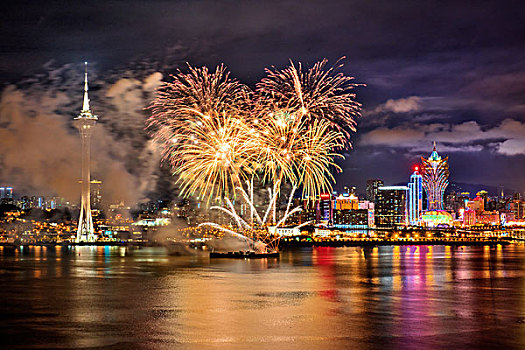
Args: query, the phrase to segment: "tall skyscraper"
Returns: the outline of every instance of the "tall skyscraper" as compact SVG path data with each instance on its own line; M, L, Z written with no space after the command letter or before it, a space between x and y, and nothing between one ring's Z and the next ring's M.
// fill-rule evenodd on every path
M91 205L93 209L101 209L102 195L101 193L102 181L96 180L91 180L90 185L90 193Z
M333 215L333 202L332 195L328 193L321 193L320 196L319 204L318 208L319 212L319 221L320 223L325 225L330 226L332 225Z
M419 173L419 167L416 166L408 184L408 198L407 196L408 204L407 206L408 210L408 220L411 225L419 225L422 209L423 194L422 181L422 177Z
M82 150L82 173L81 196L81 208L78 223L78 227L76 239L77 242L91 242L95 240L95 237L91 212L90 199L90 148L92 129L95 125L98 117L91 112L89 103L88 92L87 62L85 62L85 79L83 105L81 112L75 119L75 123L79 130L81 138Z
M0 199L12 199L13 197L13 188L11 187L0 187Z
M366 200L370 201L371 202L375 202L378 190L378 188L383 186L384 184L385 183L381 180L377 179L368 179L366 185Z
M3 204L13 204L13 188L11 187L0 187L0 203Z
M441 158L436 149L436 144L435 141L433 151L428 159L422 158L422 168L423 188L425 189L427 196L427 210L443 210L443 198L445 190L448 185L449 170L448 165L448 157Z
M385 186L383 187L379 187L376 198L375 213L375 220L376 226L383 227L393 227L401 225L406 225L407 221L407 196L408 186Z

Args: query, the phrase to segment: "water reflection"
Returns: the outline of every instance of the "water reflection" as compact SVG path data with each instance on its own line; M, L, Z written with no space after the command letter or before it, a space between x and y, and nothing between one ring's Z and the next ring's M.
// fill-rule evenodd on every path
M2 343L8 347L26 347L45 348L64 347L169 348L181 345L188 347L263 348L275 347L298 348L387 348L398 349L423 348L474 348L503 346L515 348L525 347L524 331L525 317L524 275L525 246L485 247L396 246L369 248L334 248L324 247L283 252L280 260L211 260L205 255L170 257L162 248L91 247L0 247L0 298L5 302L0 304Z

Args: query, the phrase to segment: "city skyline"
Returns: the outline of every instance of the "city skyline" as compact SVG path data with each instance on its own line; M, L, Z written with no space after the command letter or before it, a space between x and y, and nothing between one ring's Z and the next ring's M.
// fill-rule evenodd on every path
M525 3L516 1L430 0L115 0L107 1L5 0L0 15L0 290L0 348L13 349L426 349L525 349L525 104Z
M480 191L488 191L492 197L503 197L502 193L509 198L516 194L523 195L525 191L518 191L502 186L493 186L482 184L458 183L450 182L450 186L446 186L445 193L454 192L468 192L474 194ZM333 193L350 193L350 189L361 197L369 199L369 183L362 187L357 187L350 183L346 183L334 189ZM34 193L22 192L11 186L4 185L1 189L9 189L12 197L15 198L27 197L60 199L65 201L65 198L55 195L44 195L38 192ZM387 185L383 179L367 179L367 183L371 181L376 183L376 191L378 186L396 186L403 185L407 181L401 181L391 182ZM420 176L420 170L423 163L413 163L412 168L413 172L411 175L408 168L405 177L409 176L411 184L413 176ZM100 193L103 186L101 180L90 180L91 185L96 184L98 189L97 196L101 197ZM137 202L135 203L125 203L129 205L136 205L141 203ZM82 180L78 180L78 184L82 184ZM113 203L119 203L123 201L118 200ZM428 210L426 207L420 210ZM373 201L373 197L369 200ZM100 197L98 201L100 204Z

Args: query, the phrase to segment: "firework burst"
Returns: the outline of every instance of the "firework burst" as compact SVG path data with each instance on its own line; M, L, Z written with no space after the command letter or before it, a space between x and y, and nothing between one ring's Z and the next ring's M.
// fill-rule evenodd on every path
M241 116L249 110L251 91L247 86L235 80L230 78L230 74L223 65L218 66L212 73L207 67L195 68L188 65L189 73L184 73L180 70L172 76L173 82L164 83L157 92L156 98L150 106L153 115L148 121L148 127L156 127L167 125L173 128L177 128L178 124L187 120L192 120L196 111L203 114L228 112L228 113Z
M211 72L206 68L194 68L189 65L189 73L178 72L172 76L173 82L164 84L150 107L152 114L148 121L148 126L156 140L162 142L164 159L172 166L185 196L197 195L209 201L218 198L235 198L237 189L246 179L261 175L262 181L273 184L273 191L277 193L283 181L303 189L303 194L313 199L322 191L330 190L333 179L330 170L339 168L335 163L335 158L340 156L334 151L349 145L346 135L355 130L354 116L359 115L360 106L354 99L352 78L336 72L341 65L326 69L327 60L322 60L304 73L300 63L297 68L294 64L283 70L267 70L268 76L258 83L255 95L246 86L230 78L229 72L221 65ZM273 217L275 222L275 199Z
M312 198L324 191L330 190L333 179L330 169L340 170L334 159L341 156L333 150L343 146L344 140L342 133L330 129L330 123L325 120L314 120L310 123L292 115L286 117L272 115L261 123L261 145L258 149L259 153L257 162L264 170L265 178L270 179L278 186L283 180L295 186L302 186L302 195Z
M253 158L254 149L257 145L248 137L249 131L244 123L239 118L223 113L219 115L204 115L195 111L196 115L191 122L185 122L186 126L181 127L173 137L171 149L169 155L169 160L179 177L182 194L192 195L197 194L202 198L212 199L217 198L233 198L236 186L247 178L248 173L252 167L251 162Z
M249 169L248 162L251 157L254 142L247 138L250 131L243 120L248 116L247 112L250 101L250 90L244 85L230 78L227 70L221 65L212 73L206 67L200 68L189 67L189 74L179 72L172 76L173 82L164 84L158 92L156 98L151 105L152 115L148 121L148 128L153 131L153 137L164 145L162 149L164 158L172 167L181 185L181 194L185 196L197 195L208 200L232 196L238 183L244 178L245 171Z
M355 132L356 118L360 115L361 105L355 99L354 88L360 85L353 83L353 77L346 76L338 71L343 65L338 61L334 66L327 68L327 58L314 64L311 68L304 71L301 62L297 66L292 62L288 68L280 70L274 67L266 70L267 75L256 87L256 92L258 96L258 103L268 113L274 111L285 111L290 114L294 114L307 122L320 119L328 121L331 129L342 132L346 139L350 139L350 133ZM350 146L349 141L345 141L345 146Z

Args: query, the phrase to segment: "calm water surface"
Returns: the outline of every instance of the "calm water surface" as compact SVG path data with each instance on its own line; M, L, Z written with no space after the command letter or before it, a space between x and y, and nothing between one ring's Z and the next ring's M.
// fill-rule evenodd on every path
M0 247L0 348L39 348L173 349L180 348L274 349L279 348L306 349L432 349L525 348L525 247L512 245L503 247L382 247L365 250L357 248L316 248L283 252L280 260L211 260L205 255L186 257L168 256L163 248L85 247L68 248L30 247L19 249Z

